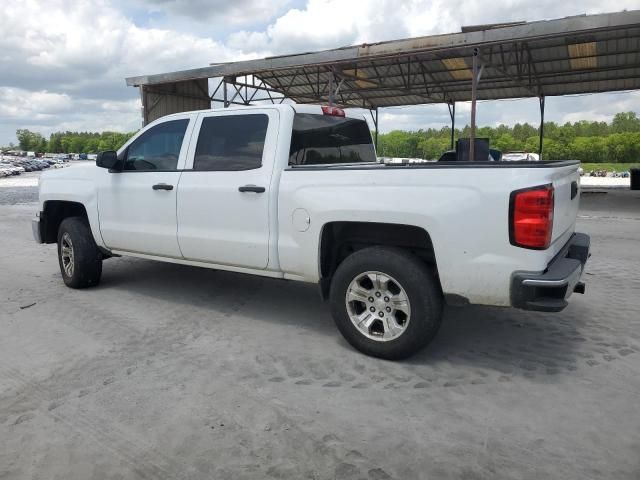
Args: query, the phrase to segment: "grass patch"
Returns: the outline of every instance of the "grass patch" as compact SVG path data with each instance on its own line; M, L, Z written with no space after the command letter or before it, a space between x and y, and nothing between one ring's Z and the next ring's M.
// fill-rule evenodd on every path
M627 171L632 167L640 168L640 163L581 163L581 167L583 168L585 172L596 170L602 170L618 172L623 172Z

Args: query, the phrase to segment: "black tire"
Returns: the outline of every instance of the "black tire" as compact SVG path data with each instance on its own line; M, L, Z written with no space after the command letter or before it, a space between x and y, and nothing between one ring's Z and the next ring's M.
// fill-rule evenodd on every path
M63 220L58 228L57 246L59 265L64 283L69 287L79 289L97 285L100 281L102 270L102 254L99 250L92 235L90 228L84 219L80 217L70 217ZM69 262L68 256L63 259L63 240L71 240L72 258L72 267L70 276L64 265Z
M355 252L344 260L338 267L332 279L330 293L330 299L332 314L338 328L347 341L354 347L367 355L392 360L407 358L426 346L434 338L441 324L442 310L442 294L434 272L417 257L401 249L392 247L370 247ZM350 319L345 299L350 284L357 276L370 271L377 271L393 277L405 291L410 303L411 315L403 333L396 338L385 341L371 339L361 332Z

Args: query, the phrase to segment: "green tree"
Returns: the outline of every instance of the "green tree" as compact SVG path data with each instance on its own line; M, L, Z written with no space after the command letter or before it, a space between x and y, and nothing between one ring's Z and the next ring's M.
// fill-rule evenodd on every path
M504 133L497 138L493 141L491 143L494 147L504 152L517 150L521 150L523 146L523 142L519 141L513 136L509 133Z
M18 140L20 150L30 151L35 150L39 143L39 139L40 135L33 132L27 129L18 129L16 132L16 136Z
M615 115L612 123L611 128L613 133L636 132L640 131L640 120L637 116L635 112L622 112Z

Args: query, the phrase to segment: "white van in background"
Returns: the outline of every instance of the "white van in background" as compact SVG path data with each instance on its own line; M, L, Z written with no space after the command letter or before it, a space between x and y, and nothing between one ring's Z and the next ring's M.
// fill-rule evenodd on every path
M504 153L501 160L504 161L539 161L540 157L538 153L516 152Z

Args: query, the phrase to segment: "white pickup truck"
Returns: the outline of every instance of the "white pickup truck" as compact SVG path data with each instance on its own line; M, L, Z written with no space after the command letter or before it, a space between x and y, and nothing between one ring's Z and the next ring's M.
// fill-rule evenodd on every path
M354 347L370 355L394 359L409 356L432 340L440 325L443 304L482 304L548 311L563 310L571 293L585 291L580 278L589 253L589 236L574 232L580 194L578 162L438 162L429 164L389 165L378 163L367 122L336 107L281 105L191 112L170 115L150 123L117 152L102 152L94 165L85 165L43 174L39 185L40 210L32 224L37 242L58 244L59 263L64 282L71 288L89 287L100 282L103 260L111 256L130 256L319 284L322 295L329 300L337 327Z

